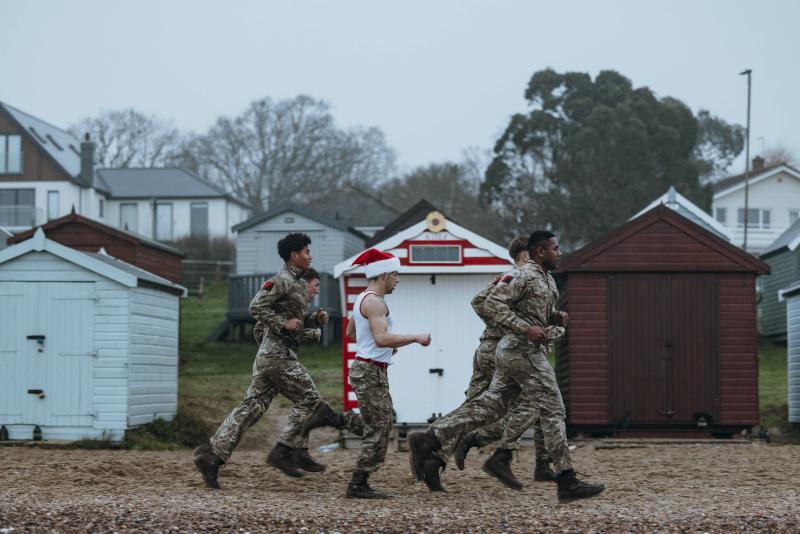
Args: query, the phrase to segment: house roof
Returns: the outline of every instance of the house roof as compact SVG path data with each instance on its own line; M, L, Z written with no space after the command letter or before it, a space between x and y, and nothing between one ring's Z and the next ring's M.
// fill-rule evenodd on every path
M39 252L46 251L56 256L128 287L153 287L171 293L183 296L187 294L186 288L120 260L115 259L103 253L87 253L73 249L46 238L45 232L38 227L32 238L16 244L0 251L0 264L7 262L30 252Z
M244 207L248 207L246 203L234 197L219 187L207 181L189 170L178 167L169 167L165 168L122 168L118 169L106 168L97 169L96 174L109 188L114 199L213 198L225 198Z
M367 239L365 235L342 221L330 218L310 209L291 204L286 205L269 210L262 214L242 222L232 227L232 231L240 232L288 212L292 212L338 230L352 233L363 239Z
M0 101L0 107L7 112L33 142L39 146L69 177L75 183L83 187L87 187L80 175L81 168L80 147L80 141L68 132L9 105Z
M800 281L798 281L783 289L778 290L778 298L779 302L783 302L786 298L794 296L800 293Z
M304 207L330 219L336 220L353 227L383 227L398 216L400 212L377 197L354 185L348 184L343 187L327 193L308 203Z
M663 195L652 202L636 214L630 220L635 219L650 210L659 205L664 205L680 214L695 223L709 230L723 238L729 242L733 240L733 236L728 229L695 204L676 191L674 187L670 186L669 190Z
M765 249L759 256L763 258L785 249L793 252L800 244L800 220L796 221Z
M566 257L559 267L559 272L590 271L615 271L617 268L586 266L591 260L661 220L725 258L728 263L726 271L753 272L767 275L771 270L769 265L745 252L703 227L684 217L662 204L631 220ZM639 270L660 270L658 265ZM686 265L692 264L692 258L687 258Z
M102 232L116 237L124 241L141 243L147 246L161 250L182 257L186 257L185 253L178 249L165 244L142 235L109 226L75 213L73 209L71 213L24 232L14 235L7 240L9 244L18 243L29 239L35 235L36 231L40 228L47 232L68 223L75 223L87 226Z
M426 215L432 211L438 210L431 203L423 198L410 208L401 214L373 236L366 243L367 247L371 247L383 241L391 236L400 232L416 224L421 220L425 219Z
M756 171L751 171L749 177L749 184L752 185L777 174L784 172L797 178L800 179L800 171L789 165L784 163L778 163L766 166ZM733 192L744 187L745 174L743 173L722 179L712 184L715 199Z

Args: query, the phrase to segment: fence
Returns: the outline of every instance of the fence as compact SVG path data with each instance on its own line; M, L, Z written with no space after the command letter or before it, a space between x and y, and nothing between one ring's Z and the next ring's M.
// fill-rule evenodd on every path
M211 281L221 281L226 279L234 269L234 262L230 261L202 260L183 260L181 267L181 284L187 288L191 294L202 296L205 283Z

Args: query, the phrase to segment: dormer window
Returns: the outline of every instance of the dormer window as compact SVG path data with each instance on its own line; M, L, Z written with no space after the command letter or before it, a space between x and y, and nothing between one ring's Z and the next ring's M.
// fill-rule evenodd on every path
M22 174L22 160L21 135L10 135L0 134L0 174Z
M410 256L409 263L415 264L438 263L447 263L460 264L462 260L461 246L457 245L410 245Z

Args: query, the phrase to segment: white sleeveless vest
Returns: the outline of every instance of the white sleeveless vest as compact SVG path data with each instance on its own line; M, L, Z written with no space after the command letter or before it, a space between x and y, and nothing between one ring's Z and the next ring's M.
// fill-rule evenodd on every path
M389 364L392 358L393 348L389 347L377 347L371 331L368 320L361 312L361 303L366 296L372 294L377 294L371 290L366 290L359 295L354 303L352 317L355 322L356 340L356 356L366 359ZM391 315L387 313L387 332L391 331L393 323Z

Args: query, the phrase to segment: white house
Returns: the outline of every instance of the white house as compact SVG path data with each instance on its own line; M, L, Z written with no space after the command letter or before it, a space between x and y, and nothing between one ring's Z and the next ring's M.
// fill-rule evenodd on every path
M510 269L511 261L505 248L451 221L447 221L442 214L435 211L413 221L409 220L408 212L388 226L402 229L372 246L391 253L401 260L398 290L385 298L394 320L393 331L407 333L431 332L433 340L429 348L414 344L400 349L388 374L398 423L418 424L451 411L461 403L472 372L472 356L485 326L471 308L471 299L497 275ZM336 266L334 273L340 281L343 316L352 317L354 301L367 284L362 267L351 265L359 252ZM344 343L344 371L346 375L356 355L354 343ZM357 408L356 397L346 379L344 389L344 410ZM343 321L342 329L346 328L347 321Z
M73 209L78 214L112 226L163 241L175 240L188 235L232 237L231 227L247 218L249 211L246 204L187 170L178 168L140 169L94 169L94 144L86 138L82 143L69 133L0 101L0 226L14 233L26 230L70 213Z
M159 417L169 419L176 413L177 404L179 298L187 293L183 287L104 254L81 252L47 239L40 228L32 238L0 251L0 425L11 439L29 440L39 435L44 439L76 440L86 438L122 439L126 430Z
M756 157L753 161L753 169L749 176L747 251L753 253L760 253L772 243L800 217L800 171L786 164L764 166L764 159ZM732 242L741 247L744 241L745 180L743 174L724 179L714 184L712 207L714 218L728 229L733 237Z

